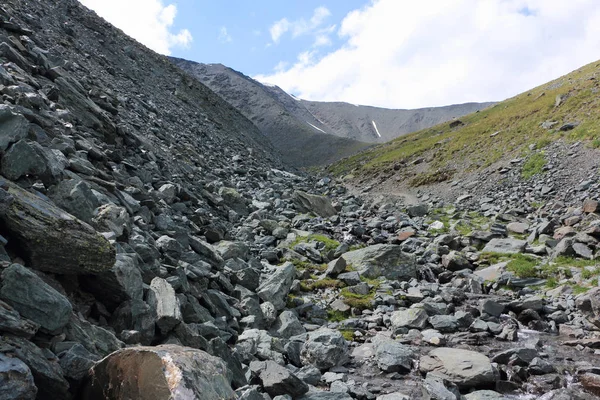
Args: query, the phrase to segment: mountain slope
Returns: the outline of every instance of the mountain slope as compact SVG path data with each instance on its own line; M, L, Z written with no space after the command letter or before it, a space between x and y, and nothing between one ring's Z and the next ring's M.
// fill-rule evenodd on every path
M412 110L397 110L341 103L317 102L301 100L290 95L277 86L260 83L232 69L219 64L201 64L181 59L171 58L174 63L190 73L217 93L255 123L273 142L275 147L288 157L304 165L321 164L333 161L367 146L357 142L381 143L405 134L483 109L494 103L470 103L459 105ZM327 134L349 140L337 140L322 135Z
M350 104L341 102L317 102L301 100L302 104L309 110L311 114L325 126L327 132L343 137L353 138L369 142L378 143L386 142L402 135L413 132L478 111L495 104L491 102L485 103L469 103L439 107L407 110L399 109L390 109Z
M455 176L465 172L477 171L515 157L531 157L549 144L560 139L568 142L585 141L592 147L600 147L600 87L596 78L600 72L600 64L596 62L585 66L569 74L478 112L461 118L459 122L442 124L410 134L341 161L330 167L330 171L339 174L351 173L356 176L369 176L379 175L391 177L398 181L410 181L411 187L448 180Z
M284 160L294 165L303 167L330 163L366 148L370 144L326 134L314 127L320 123L306 111L301 108L295 107L297 102L288 95L274 94L261 84L230 69L221 65L206 65L180 59L170 58L174 63L208 86L249 119L270 139L274 146L283 156ZM280 97L284 97L287 102L283 103Z

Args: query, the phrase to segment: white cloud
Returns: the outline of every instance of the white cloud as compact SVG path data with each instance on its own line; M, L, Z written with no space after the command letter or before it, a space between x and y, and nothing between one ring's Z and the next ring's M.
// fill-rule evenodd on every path
M171 49L175 47L188 47L193 40L191 33L186 28L174 33L172 28L177 12L177 7L173 4L165 5L163 0L79 0L82 4L95 11L99 15L141 43L159 53L167 55L171 54Z
M501 100L558 77L596 59L600 45L600 8L595 0L461 0L423 0L416 2L389 0L374 0L364 8L350 12L344 19L338 31L339 38L345 42L341 47L321 57L314 51L302 52L295 63L254 78L276 84L285 90L306 99L368 104L397 108L423 107L473 101ZM314 43L328 43L323 38ZM288 27L281 35L292 28Z
M303 18L298 19L290 22L287 18L283 18L277 21L271 26L269 30L273 43L278 43L280 39L285 33L290 32L293 38L295 38L307 34L315 33L322 36L326 34L327 29L323 30L318 29L331 14L331 12L326 7L320 6L315 9L312 16L308 22Z
M224 26L222 26L219 31L218 40L222 43L229 43L233 41L233 40L232 36L228 33L227 28Z

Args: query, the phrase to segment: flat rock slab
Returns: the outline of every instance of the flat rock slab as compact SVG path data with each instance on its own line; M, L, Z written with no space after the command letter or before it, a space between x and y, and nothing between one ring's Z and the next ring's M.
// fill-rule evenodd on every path
M388 244L379 244L345 253L343 256L347 263L359 272L361 276L368 278L376 278L383 276L389 279L398 280L409 280L417 277L417 265L416 258L412 255L402 251L401 246Z
M510 238L496 238L491 240L486 245L482 251L484 252L499 253L506 254L523 253L527 244L526 240L522 240Z
M489 358L483 354L477 352L466 350L450 348L438 348L433 350L427 355L421 357L420 362L420 369L422 373L431 373L455 384L462 388L473 388L487 386L495 382L495 375Z

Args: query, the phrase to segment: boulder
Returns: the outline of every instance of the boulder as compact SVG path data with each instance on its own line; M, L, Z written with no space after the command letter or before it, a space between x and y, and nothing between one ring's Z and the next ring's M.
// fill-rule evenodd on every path
M91 223L95 210L100 204L98 200L86 182L73 179L64 180L53 186L47 195L53 200L53 202L57 205L74 216L87 223Z
M575 300L577 309L593 324L600 328L600 288L594 288L587 292L588 293L580 294Z
M474 351L452 348L438 348L433 350L427 355L422 356L420 360L420 371L423 373L432 373L457 385L462 388L474 388L491 385L495 383L495 376L493 368L489 358L482 354Z
M296 270L294 266L291 262L287 262L280 266L277 266L275 271L260 285L257 291L258 296L264 301L271 302L277 310L282 310L285 306L286 302L291 286L296 274Z
M450 253L442 256L442 265L447 269L451 271L459 271L465 269L472 269L472 266L470 262L462 253L455 251L451 251Z
M115 264L111 270L92 276L89 275L81 277L80 282L87 291L93 294L95 298L111 309L115 308L123 302L129 300L141 300L143 297L143 284L141 272L138 266L138 258L135 253L131 254L122 253L117 255Z
M45 329L49 331L54 331L63 328L68 322L72 311L72 307L68 299L43 281L42 279L26 268L18 264L13 264L2 272L2 280L0 284L0 298L11 306L23 316L31 320Z
M490 240L483 249L482 252L487 252L507 254L519 253L523 253L527 245L527 241L511 238L495 238Z
M342 365L348 360L348 344L339 331L326 328L322 328L308 333L306 341L301 350L301 359L304 365L310 364L323 371L338 365Z
M15 309L8 304L0 300L0 334L10 334L27 338L34 336L40 327L39 324L22 317Z
M133 399L162 400L166 399L177 400L197 399L214 400L232 400L236 398L228 378L229 374L223 361L200 350L174 345L161 345L153 347L134 347L117 351L109 355L92 368L82 399L87 400L110 400Z
M179 301L172 286L164 279L156 277L151 282L147 302L154 311L156 316L156 324L163 335L170 331L183 320L182 314L181 314Z
M396 329L401 328L407 328L424 329L428 324L428 319L429 317L425 310L421 308L410 308L412 309L400 310L392 313L391 317L391 321L392 327Z
M51 352L42 350L31 342L23 338L12 337L8 336L0 336L0 347L5 355L16 358L23 362L29 369L33 378L37 391L36 399L41 400L72 399L69 390L69 384L63 376L63 373L57 359ZM8 397L8 399L12 399L16 397ZM4 388L2 384L0 391ZM21 380L28 379L21 377Z
M7 179L16 180L27 175L38 177L48 186L56 182L61 178L63 171L68 164L64 156L60 153L56 153L46 149L36 142L29 142L25 140L21 140L9 148L1 159L0 166L0 171Z
M15 113L8 105L0 104L0 154L3 154L12 143L15 143L27 136L29 128L29 122L23 115Z
M390 339L379 339L375 337L379 340L374 340L376 353L375 356L378 367L384 372L394 372L407 373L411 371L414 356L414 352L409 347Z
M22 257L27 261L27 265L36 269L62 274L73 274L98 273L109 270L115 265L115 250L105 238L97 233L92 227L65 212L39 195L28 192L0 177L0 233L7 236L19 250Z
M128 231L129 219L129 214L125 208L112 204L106 204L101 206L95 211L95 215L92 221L92 225L101 232L113 232L117 238L122 236L124 232Z
M337 212L331 203L330 199L324 196L313 195L302 191L296 190L292 196L292 200L297 210L304 213L312 213L325 218L331 217L337 214Z
M17 358L7 356L0 353L0 399L9 399L32 400L36 399L37 391L31 371L27 365Z
M343 256L347 263L357 270L361 276L368 278L377 278L384 275L387 279L400 280L408 280L417 276L417 263L416 258L412 255L402 251L401 246L388 244L379 244L345 253Z
M257 374L262 383L262 385L267 393L272 396L288 395L296 398L309 391L308 385L284 367L271 360L263 362L252 362L250 368L253 373Z

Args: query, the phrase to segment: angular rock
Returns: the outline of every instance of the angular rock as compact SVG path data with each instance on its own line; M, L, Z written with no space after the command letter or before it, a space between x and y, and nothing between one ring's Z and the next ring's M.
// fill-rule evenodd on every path
M2 281L0 284L0 298L9 304L23 316L38 324L43 328L49 331L54 331L63 328L68 322L72 311L72 307L68 299L61 294L28 269L18 264L13 264L2 272Z
M181 314L179 301L172 286L164 279L157 277L152 280L148 293L148 297L147 301L151 308L155 311L156 317L156 324L163 335L170 331L177 325L183 321L183 318Z
M326 218L331 217L337 214L337 211L333 207L329 198L323 196L313 195L302 191L296 190L292 196L292 200L297 210L304 213L314 213L319 216Z
M595 213L599 211L599 205L598 201L591 199L586 199L583 203L583 204L582 208L584 213Z
M522 240L510 238L495 238L490 240L483 249L482 252L487 252L507 254L523 253L527 243L525 240Z
M101 302L111 309L115 308L123 302L129 300L141 300L143 296L143 285L142 276L139 268L137 254L117 254L115 264L111 270L92 276L83 276L80 281L84 288L91 293Z
M340 257L328 263L327 270L325 271L325 275L329 277L336 277L345 270L347 265L346 260L342 257Z
M0 347L6 355L19 359L28 367L32 374L37 391L37 395L36 399L44 400L67 399L72 399L69 390L69 384L64 377L57 359L50 353L44 351L26 339L6 336L0 336Z
M0 353L0 399L7 400L11 399L30 400L35 400L38 390L35 385L32 373L25 363L17 358L9 357Z
M345 253L343 256L347 263L357 270L361 276L368 278L376 278L383 276L389 279L398 280L408 280L417 276L417 262L414 256L403 251L401 246L386 244L379 244Z
M301 359L304 365L310 364L318 368L322 371L326 370L335 366L342 365L348 360L348 344L339 331L326 328L322 328L308 333L306 342L304 344L301 351Z
M253 362L250 368L253 372L258 374L264 388L267 393L272 396L288 395L296 398L309 391L308 385L301 380L284 367L272 361L269 360L264 362Z
M461 252L451 251L450 253L442 256L442 265L451 271L459 271L465 269L472 269L472 266L470 262Z
M8 236L19 249L30 267L44 271L65 274L97 273L110 270L115 262L115 250L105 238L97 233L92 227L68 214L41 197L26 191L0 177L0 230Z
M422 373L432 373L457 385L462 388L475 388L494 384L496 378L489 358L482 354L472 351L453 348L438 348L433 350L427 355L421 357L420 362L420 369Z
M29 338L36 334L40 325L22 317L16 310L6 303L0 300L0 333L4 334L8 333L14 335Z
M3 154L10 145L19 141L27 136L29 128L29 123L23 115L15 113L8 105L0 104L0 154Z
M71 179L61 181L56 185L54 185L48 194L51 199L60 207L74 216L87 223L91 223L95 211L100 205L100 203L86 182Z
M264 282L259 287L257 293L262 300L271 302L277 310L282 310L285 306L288 295L293 281L295 277L296 271L294 266L291 262L287 262L277 268L274 273Z
M428 319L429 317L426 311L421 308L410 308L412 309L401 310L394 312L391 316L390 320L393 328L397 329L400 328L407 328L424 329L428 324Z
M378 367L384 372L392 372L407 373L411 371L413 361L414 353L410 348L400 343L390 340L383 340L375 345L376 354L375 354Z
M165 399L180 400L194 399L219 400L232 400L236 397L228 379L228 372L223 361L200 350L173 345L162 345L153 347L134 347L118 351L106 357L91 370L89 381L82 397L86 400L110 400L133 399L161 400Z

